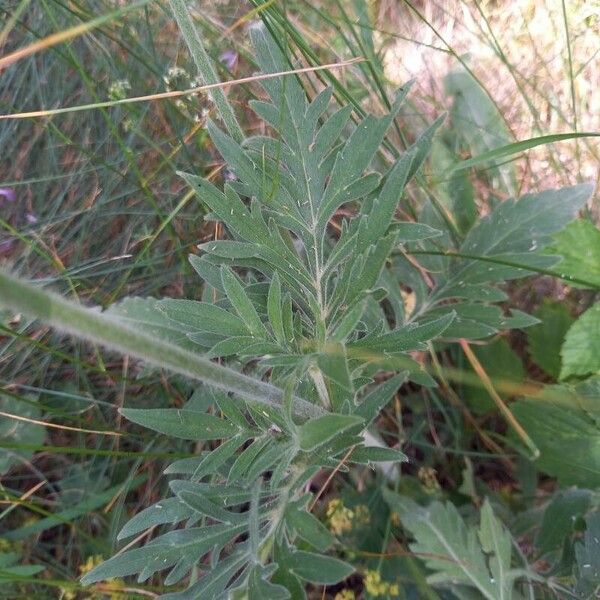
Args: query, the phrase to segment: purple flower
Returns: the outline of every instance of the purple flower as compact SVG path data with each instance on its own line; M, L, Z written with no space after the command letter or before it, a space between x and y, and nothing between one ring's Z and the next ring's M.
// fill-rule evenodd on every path
M16 192L11 188L0 188L0 206L3 202L2 198L7 201L10 202L14 202L16 199Z
M8 255L14 249L15 243L16 242L15 238L9 238L5 240L0 242L0 255Z
M226 66L229 71L233 71L237 65L238 59L238 53L233 50L226 50L219 57L221 62Z

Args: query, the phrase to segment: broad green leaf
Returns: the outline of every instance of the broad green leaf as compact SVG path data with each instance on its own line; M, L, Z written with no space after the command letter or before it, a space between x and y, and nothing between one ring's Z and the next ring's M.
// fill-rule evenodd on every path
M311 451L326 443L333 438L346 430L359 424L364 423L362 417L353 415L329 414L306 422L298 429L298 437L300 448L306 452Z
M587 511L592 499L592 491L583 489L572 488L565 490L561 490L555 493L544 512L539 530L535 539L535 544L542 556L550 552L561 550L566 539L570 538L575 532L577 519L584 516Z
M568 308L562 303L546 299L541 306L534 312L534 316L541 320L539 324L528 329L527 334L529 351L534 362L556 380L560 377L561 365L560 349L567 332L574 320Z
M592 289L600 289L600 229L587 219L579 219L570 223L561 231L555 235L553 241L546 249L547 254L554 254L562 257L559 263L555 265L555 269L564 275L575 278L579 281L588 281L587 285L575 282L571 285L575 287L588 287Z
M417 241L425 239L434 238L442 235L442 232L429 226L429 225L417 223L396 221L392 223L392 227L397 239L401 243L405 243Z
M562 366L559 378L563 380L573 376L582 376L600 373L600 302L598 302L579 317L568 330L560 352L562 359Z
M600 585L600 511L596 510L587 517L586 522L586 530L582 542L576 544L575 549L578 575L577 580L576 589L578 593L578 597L591 600L597 595L598 588Z
M427 578L431 584L464 585L475 589L487 600L508 600L513 598L513 583L515 576L510 572L511 542L509 535L494 515L487 501L482 508L480 530L466 524L453 504L434 501L427 507L421 507L409 498L401 496L385 489L384 496L391 509L399 514L402 524L415 537L415 542L409 546L415 554L422 556L427 568L434 573Z
M513 255L522 252L538 252L550 243L552 234L564 227L586 203L592 191L591 187L588 183L556 190L550 190L535 194L528 194L517 200L502 201L490 215L481 219L476 226L472 228L460 248L460 253L489 256ZM477 282L481 282L485 272L490 266L485 264L474 262L459 265L458 271L465 282L477 277Z
M230 422L206 413L199 412L182 409L120 409L120 413L129 420L142 426L164 434L183 439L192 440L210 440L226 438L239 433L239 428Z
M440 281L433 291L429 302L461 294L464 286L524 277L539 268L547 269L557 259L537 254L550 243L552 234L561 229L574 218L578 210L583 207L591 193L591 186L584 184L576 186L526 195L519 199L504 201L489 215L481 219L470 231L450 265L448 276Z
M460 171L449 173L444 173L457 161L461 148L462 137L460 129L451 127L445 129L443 135L437 136L433 143L430 158L430 164L435 166L436 171L443 173L438 181L434 180L436 192L441 204L452 216L461 234L466 234L478 218L478 210L475 201L474 187L467 171Z
M582 487L596 488L600 483L600 412L596 412L600 402L600 385L596 379L596 385L586 383L571 387L566 385L548 386L538 397L519 401L511 405L511 409L516 418L526 431L540 451L540 457L534 464L535 468L557 478L561 485L578 485Z
M447 93L453 97L453 103L450 114L453 130L460 139L462 148L474 155L481 155L492 154L480 164L486 167L485 174L493 189L499 189L508 194L513 194L517 190L514 164L502 164L498 157L493 155L494 150L509 143L512 139L501 114L496 106L476 79L465 69L460 68L452 72L444 78L444 86Z

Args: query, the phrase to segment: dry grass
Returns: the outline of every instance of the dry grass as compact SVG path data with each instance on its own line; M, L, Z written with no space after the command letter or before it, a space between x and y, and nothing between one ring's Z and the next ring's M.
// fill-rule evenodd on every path
M565 3L572 58L573 85L572 91L564 17L561 2L550 0L483 1L455 0L408 2L393 0L375 2L377 39L384 52L385 73L390 80L399 83L414 77L418 95L426 101L421 104L448 108L451 101L444 89L443 80L446 74L459 67L463 60L474 73L496 103L515 139L523 139L546 133L570 132L576 128L581 131L599 131L600 124L600 2L578 0ZM532 150L529 156L530 179L543 183L544 188L598 178L600 152L598 142L585 140ZM572 92L575 98L574 111Z

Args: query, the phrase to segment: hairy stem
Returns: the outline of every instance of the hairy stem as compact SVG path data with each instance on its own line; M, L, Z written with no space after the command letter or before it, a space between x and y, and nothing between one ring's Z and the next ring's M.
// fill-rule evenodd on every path
M206 383L254 403L264 404L281 409L283 405L283 391L279 388L220 365L171 343L165 342L124 324L121 320L94 309L86 308L64 299L58 295L36 287L0 270L0 304L39 319L60 330L127 355L133 356L155 365ZM295 416L303 420L325 414L321 408L295 396L293 406Z

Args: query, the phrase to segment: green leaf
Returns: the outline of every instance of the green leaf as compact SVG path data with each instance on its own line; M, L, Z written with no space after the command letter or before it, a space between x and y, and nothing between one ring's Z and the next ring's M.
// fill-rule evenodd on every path
M180 175L196 193L200 201L208 205L212 212L217 215L222 222L226 224L230 231L248 242L269 243L269 232L264 222L244 204L237 193L228 185L223 193L206 179L179 171Z
M16 564L21 558L20 554L13 552L0 552L0 582L4 582L9 583L20 578L28 578L45 570L45 566L41 565L22 565ZM4 590L7 595L12 597L13 593L9 588L5 587Z
M406 243L437 237L443 234L441 231L425 224L397 221L392 223L392 227L398 241L402 243Z
M238 315L252 335L262 338L266 338L267 334L266 330L253 304L248 297L242 285L236 275L227 266L221 266L221 276L224 289L228 298Z
M436 171L443 173L439 180L435 181L437 195L442 205L453 218L461 234L466 234L478 218L478 210L475 201L474 187L469 174L465 171L452 172L448 174L444 173L458 158L462 138L460 128L452 127L445 130L443 135L436 138L433 144L430 159L430 164L435 166Z
M183 439L199 441L206 440L222 439L234 435L239 432L239 428L230 422L206 413L199 412L182 409L124 409L118 411L127 419L142 426L164 434Z
M248 600L263 600L268 598L270 600L286 600L291 597L289 591L284 587L280 585L271 583L266 579L273 573L273 568L266 568L260 565L255 565L251 571L248 578L247 595Z
M329 414L307 422L302 425L298 431L298 436L300 448L306 452L311 451L326 443L344 431L359 424L363 423L362 417L353 415Z
M406 352L414 350L423 350L427 348L427 342L440 336L450 325L455 317L455 312L450 313L422 324L414 323L403 326L389 333L379 336L368 336L360 340L348 345L352 348L366 348L380 352Z
M285 346L287 342L286 337L283 320L282 295L280 278L277 272L275 272L271 281L269 288L267 303L267 313L275 338L280 345Z
M244 526L233 527L225 524L220 524L199 528L193 528L172 531L159 537L142 547L127 551L104 562L82 577L82 583L86 585L107 579L140 573L138 581L144 581L158 571L166 569L174 565L182 558L188 558L192 564L213 548L224 544L244 531Z
M513 583L515 576L510 572L511 542L509 535L494 515L488 502L484 503L481 513L481 521L479 530L466 524L452 503L443 504L436 501L425 507L420 506L410 499L385 489L384 496L391 509L399 514L404 527L411 532L416 541L409 546L415 554L422 556L427 568L434 573L427 578L430 583L462 585L477 589L486 600L510 600L513 596Z
M252 464L262 452L265 452L267 448L272 442L271 438L267 436L262 437L258 437L240 454L238 456L231 467L228 476L228 483L235 482L241 480L248 479L247 474Z
M600 586L600 511L597 510L588 516L586 520L586 530L584 536L583 543L576 544L575 549L578 575L576 588L580 598L591 599L597 596L598 587Z
M489 568L493 579L497 584L496 599L501 600L509 600L512 596L512 578L510 574L512 547L512 540L510 534L494 514L487 497L481 509L481 517L479 533L479 538L483 551L487 556Z
M315 517L311 514L294 506L290 506L286 513L286 524L289 529L313 547L321 552L325 551L335 543L336 539L330 531Z
M154 337L188 349L196 350L197 346L188 338L189 328L175 321L169 319L166 314L157 307L157 298L126 297L122 300L108 307L105 314L116 317L127 325Z
M301 551L290 554L286 561L286 566L293 574L302 579L307 581L324 585L333 585L345 579L354 572L354 568L349 564L338 559L318 554Z
M360 447L354 450L350 458L350 462L356 463L367 464L382 462L407 462L409 459L405 454L398 450L374 446L372 447Z
M600 289L600 229L587 219L579 219L570 223L561 231L555 235L553 241L546 249L547 253L561 256L561 260L554 268L562 274L583 281L590 282L587 284L573 283L573 287L588 287L592 289Z
M214 334L231 336L238 335L248 335L249 331L242 319L215 305L204 302L198 302L190 300L180 300L168 299L157 302L157 307L171 320L188 328L188 332L192 333L196 331L209 332Z
M229 524L236 525L247 522L247 515L225 510L218 504L212 501L203 494L184 490L178 496L187 506L195 512L208 517L216 521Z
M358 405L354 410L354 414L362 417L365 422L365 426L369 425L377 416L384 406L388 404L401 385L406 381L408 373L405 371L393 377L378 385L373 389L359 401Z
M600 302L598 302L581 315L569 329L566 336L560 352L562 359L562 366L559 378L563 380L573 376L583 376L600 372Z
M561 550L566 539L570 538L575 532L577 519L584 516L592 500L592 491L573 488L566 490L561 490L555 493L545 510L542 519L540 528L535 539L535 544L542 556L550 552Z
M483 218L469 231L458 252L449 248L447 257L435 246L422 242L430 250L412 251L420 260L425 258L423 266L434 271L445 271L445 275L436 277L436 286L428 296L421 295L417 309L433 317L439 309L439 303L444 302L449 298L465 298L463 315L456 304L451 307L458 312L457 318L446 333L447 336L474 339L486 337L506 328L530 326L534 323L529 316L517 312L513 317L499 319L476 316L476 311L481 312L481 305L473 302L481 292L481 301L489 294L488 283L525 277L537 271L545 272L556 262L556 257L539 254L550 243L552 234L563 228L586 203L591 192L591 186L585 184L576 186L526 195L518 200L503 201L487 216ZM434 220L433 225L438 226L438 222Z
M399 90L389 114L384 117L378 118L368 115L358 125L338 154L330 174L330 178L319 209L319 223L323 226L327 223L338 207L346 201L344 193L348 186L358 180L363 172L369 165L384 137L387 130L395 117L408 90Z
M0 443L18 444L36 446L42 446L46 437L45 426L27 421L27 419L40 420L42 417L42 413L33 397L27 397L21 398L13 397L0 393L0 411L4 413L0 418ZM16 449L8 451L0 447L0 475L4 474L15 464L20 464L20 459L29 460L33 454L33 451ZM14 419L7 415L16 415Z
M513 194L516 189L516 178L514 164L501 164L494 152L498 147L503 146L512 141L510 133L498 108L477 80L463 67L452 72L444 78L444 85L447 93L453 97L453 103L450 114L454 134L459 138L459 148L468 151L472 156L493 154L480 163L486 167L485 174L493 189L500 189L506 193Z
M538 397L519 401L511 405L511 410L540 451L540 457L534 464L535 468L557 478L561 485L578 485L584 487L594 488L600 485L600 412L596 412L600 403L600 382L597 378L594 382L588 382L572 387L564 385L547 386Z
M195 513L190 507L184 504L177 498L167 498L143 510L128 521L118 534L117 539L121 540L161 524L175 524L191 517Z
M563 303L550 300L545 300L541 306L535 311L534 315L541 323L528 329L527 335L529 351L534 362L556 380L559 378L561 367L560 349L568 330L574 321L569 310Z
M550 243L552 234L564 227L586 203L592 191L592 187L588 183L556 190L550 190L535 194L528 194L517 200L508 200L500 203L491 214L483 218L473 227L460 247L460 253L496 257L528 252L538 252ZM492 280L493 270L488 277L485 271L491 267L485 263L469 262L460 264L454 278L461 276L464 282L475 280L480 283L486 280Z

